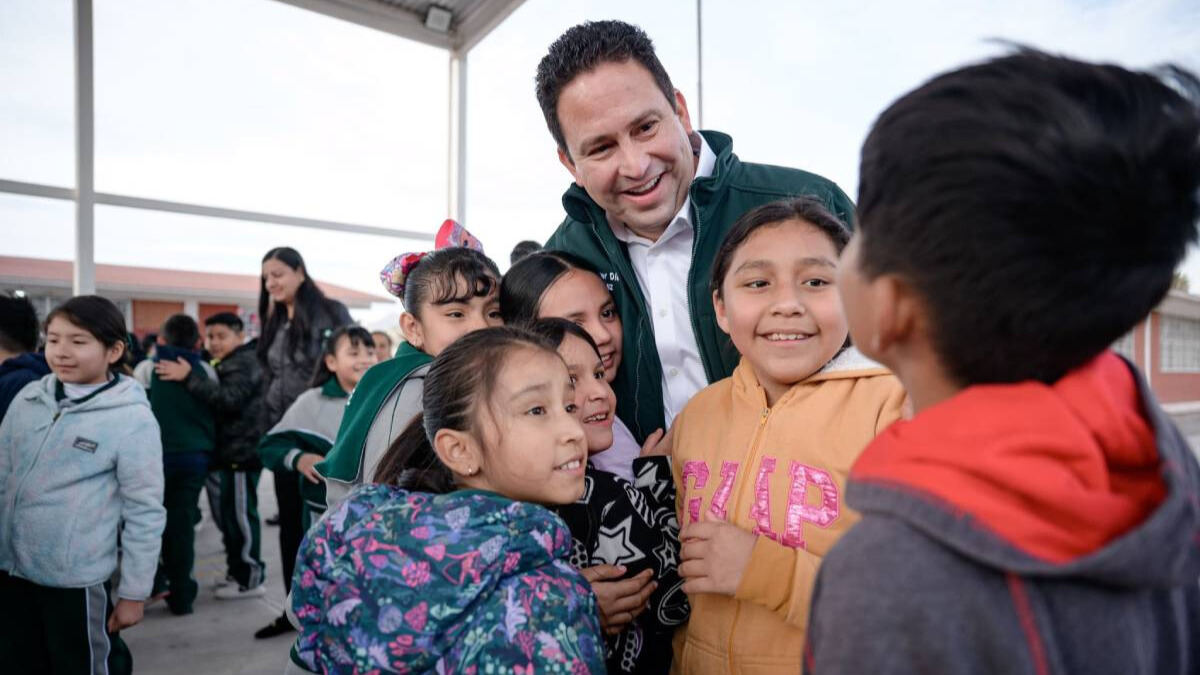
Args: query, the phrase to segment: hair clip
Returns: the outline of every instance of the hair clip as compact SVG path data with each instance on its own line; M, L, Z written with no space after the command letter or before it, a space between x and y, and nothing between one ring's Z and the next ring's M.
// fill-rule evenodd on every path
M447 219L441 225L435 237L435 250L440 250L445 248L462 247L471 249L483 254L483 244L460 224L452 219Z

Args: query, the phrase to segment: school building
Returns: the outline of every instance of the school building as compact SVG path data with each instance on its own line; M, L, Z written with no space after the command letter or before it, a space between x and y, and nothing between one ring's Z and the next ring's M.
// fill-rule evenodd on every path
M173 314L184 313L200 321L220 312L233 312L242 317L251 335L257 335L259 325L257 311L260 277L252 274L232 274L118 265L96 264L97 293L115 302L125 314L128 328L140 338L151 332L156 332L165 320ZM0 291L23 294L31 299L41 315L45 316L52 307L72 295L72 261L0 256ZM322 281L319 285L326 295L343 303L349 308L368 308L373 302L392 302L390 297L362 292Z
M1200 413L1200 296L1173 289L1159 306L1131 332L1114 344L1115 350L1137 364L1144 374L1161 403L1172 413Z

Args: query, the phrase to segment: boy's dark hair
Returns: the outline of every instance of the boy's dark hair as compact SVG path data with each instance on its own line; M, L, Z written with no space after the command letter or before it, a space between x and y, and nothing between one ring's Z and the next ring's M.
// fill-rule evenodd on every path
M238 315L231 312L221 312L208 317L204 322L204 326L222 325L226 326L232 331L236 333L242 333L244 329L244 324L242 320Z
M510 255L510 265L514 264L527 256L542 250L543 246L538 242L530 240L524 240L515 245Z
M858 206L862 271L870 277L892 273L910 282L929 308L933 344L949 374L961 384L1037 380L1048 384L1089 360L1138 323L1164 296L1189 241L1195 241L1200 179L1200 114L1196 105L1154 75L1023 50L1013 54L941 75L901 98L880 116L863 145ZM1195 77L1175 67L1165 70L1180 90L1200 90Z
M74 296L51 310L44 323L46 329L54 319L61 316L72 324L89 332L107 349L118 343L123 346L122 357L109 366L109 372L131 374L127 364L130 357L127 332L124 316L118 307L108 299L95 295Z
M675 91L670 78L656 55L652 41L641 28L620 21L606 20L579 24L569 29L554 42L537 67L536 80L536 95L550 132L559 148L570 158L569 152L557 113L557 104L562 90L579 75L590 71L605 63L622 63L633 60L647 69L674 111L676 107Z
M159 336L165 345L188 350L195 350L201 337L197 322L191 317L185 314L174 314L166 320L159 331Z
M474 427L480 407L490 405L497 378L511 354L523 349L541 350L558 355L542 337L523 329L510 326L499 326L474 331L456 340L435 358L424 380L423 409L393 443L380 461L374 477L374 483L395 485L410 490L445 494L455 489L454 475L438 458L431 441L441 428L478 433Z
M760 228L780 225L785 222L800 220L818 229L830 239L839 255L850 240L850 231L845 223L830 211L821 200L811 197L800 197L765 204L749 210L740 217L727 233L714 259L709 289L723 297L722 286L736 252L749 237Z
M405 310L420 319L423 304L430 303L437 305L468 301L474 297L485 297L491 294L499 284L501 275L495 262L482 253L466 247L451 247L430 252L410 271L406 281L402 300ZM460 294L457 281L460 277L465 281L467 292L465 296Z
M317 359L313 375L310 381L310 387L320 387L336 375L326 367L325 357L336 354L339 342L342 338L346 338L355 346L375 348L374 338L369 330L357 325L345 325L332 330L324 340L321 352Z
M37 350L39 334L39 323L37 313L31 301L26 297L13 297L6 295L0 295L0 348L7 352L19 354Z
M500 285L499 300L501 316L505 324L529 324L537 319L542 296L559 278L573 270L579 270L595 274L595 268L579 256L564 251L540 251L524 258L512 266L502 280Z

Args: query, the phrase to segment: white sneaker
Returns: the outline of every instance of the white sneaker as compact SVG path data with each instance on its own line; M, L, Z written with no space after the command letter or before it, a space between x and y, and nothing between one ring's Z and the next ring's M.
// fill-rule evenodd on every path
M219 588L215 591L215 598L225 600L231 600L260 597L265 595L265 583L251 588L246 588L231 584L231 585Z

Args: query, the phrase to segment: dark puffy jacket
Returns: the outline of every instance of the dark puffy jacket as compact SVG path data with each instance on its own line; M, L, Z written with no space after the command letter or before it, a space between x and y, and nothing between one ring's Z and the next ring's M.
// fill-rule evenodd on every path
M198 376L194 368L185 383L189 392L209 405L216 423L216 447L213 459L215 464L223 468L239 470L250 470L262 468L256 449L264 430L262 426L262 371L255 354L256 340L235 349L228 357L214 365L220 381Z
M25 353L6 360L0 363L0 420L2 420L9 406L20 390L30 383L36 381L49 374L50 370L43 354L37 353Z

